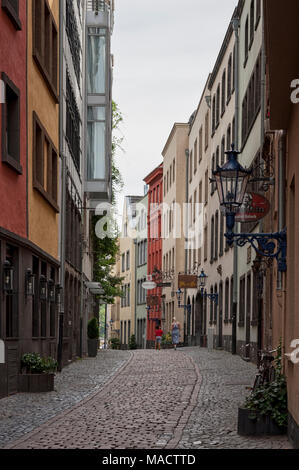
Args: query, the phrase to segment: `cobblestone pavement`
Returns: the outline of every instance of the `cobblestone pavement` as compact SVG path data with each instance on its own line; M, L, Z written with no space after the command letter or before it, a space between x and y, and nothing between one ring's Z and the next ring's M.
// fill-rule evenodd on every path
M2 447L20 449L34 448L125 449L150 449L251 448L290 448L286 437L264 438L246 438L236 435L237 411L248 391L244 388L252 384L255 373L255 366L247 363L238 357L222 351L209 351L199 348L182 348L177 351L169 350L141 350L132 352L120 351L101 351L97 359L80 361L63 370L57 378L59 392L42 395L18 395L0 401L0 437L4 439ZM62 402L58 406L55 398L60 398Z
M168 441L178 440L195 404L195 400L199 390L199 377L197 368L189 356L170 350L160 351L149 350L134 352L126 366L121 369L103 389L84 400L71 409L61 414L8 447L21 449L70 448L89 449L93 448L104 449L132 449L136 448L147 449L156 449L165 447Z
M63 369L61 373L57 373L55 377L55 391L49 393L31 394L20 393L0 400L0 448L2 448L10 442L20 437L36 428L65 410L70 408L92 393L101 389L120 367L124 365L130 357L130 353L126 351L99 350L97 358L89 358L72 363Z
M185 428L177 448L196 449L218 448L225 449L292 449L286 436L258 437L244 437L237 434L237 423L238 407L243 405L245 397L250 393L245 387L252 386L256 372L256 368L254 364L243 361L239 356L235 356L223 351L209 351L204 348L184 348L184 353L193 359L198 366L202 377L202 381L196 405Z

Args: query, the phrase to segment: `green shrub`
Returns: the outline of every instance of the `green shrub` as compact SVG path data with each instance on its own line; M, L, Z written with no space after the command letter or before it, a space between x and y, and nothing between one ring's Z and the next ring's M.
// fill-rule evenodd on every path
M109 339L109 344L110 348L115 350L120 349L120 340L117 338L113 338Z
M135 336L134 334L130 337L129 342L129 349L132 350L137 349L137 345Z
M21 364L22 370L24 367L27 373L32 374L51 373L55 372L57 368L57 361L51 357L43 358L37 353L25 353L21 359Z
M257 415L266 415L271 417L275 421L278 426L287 426L288 420L287 388L286 378L282 373L281 346L281 342L277 351L277 356L275 360L275 368L276 372L274 381L269 383L264 384L252 391L245 401L245 408L249 409L252 412L250 416L252 419L256 419Z
M90 339L98 339L99 337L99 328L98 319L95 317L93 317L88 323L88 328L87 332L89 340Z

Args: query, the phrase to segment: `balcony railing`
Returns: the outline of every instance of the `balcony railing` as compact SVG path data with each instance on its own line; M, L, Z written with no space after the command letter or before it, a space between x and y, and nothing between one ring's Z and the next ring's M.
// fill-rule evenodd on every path
M107 6L109 6L110 2L105 0L88 0L87 3L87 9L88 11L101 12L105 11Z

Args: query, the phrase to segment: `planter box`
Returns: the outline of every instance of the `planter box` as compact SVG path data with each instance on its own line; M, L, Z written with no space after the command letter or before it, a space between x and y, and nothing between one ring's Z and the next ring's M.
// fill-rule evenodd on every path
M48 374L44 373L45 374L20 374L18 377L18 391L26 393L36 393L49 392L54 390L54 378L55 374L53 373Z
M97 339L88 339L88 356L91 357L96 357L98 352L99 342L99 340Z
M252 411L244 408L239 408L238 413L238 434L240 435L247 436L254 435L258 436L263 435L279 435L286 434L287 430L287 427L281 427L276 424L271 417L263 415L259 415L254 419L250 418L253 413Z

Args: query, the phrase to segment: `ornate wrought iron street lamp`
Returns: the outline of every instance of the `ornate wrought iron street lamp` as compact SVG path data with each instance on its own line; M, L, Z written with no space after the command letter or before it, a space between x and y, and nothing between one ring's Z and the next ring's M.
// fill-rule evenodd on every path
M206 298L210 298L209 299L217 304L218 304L218 293L213 294L209 294L205 291L206 283L208 277L205 273L203 269L202 269L201 273L198 278L199 278L199 285L202 297Z
M223 167L217 167L216 171L213 171L213 175L216 181L220 204L224 211L226 216L227 233L225 233L229 246L232 246L235 240L237 246L243 247L248 242L261 257L276 258L278 265L278 269L281 273L286 271L286 248L287 244L286 235L286 230L274 233L233 233L235 222L235 214L243 203L246 188L252 173L252 169L246 169L241 166L237 159L238 152L234 149L233 143L231 151L225 152L229 158Z
M189 314L191 311L191 304L183 305L181 304L182 294L183 296L183 292L180 288L176 291L176 295L178 303L178 308L182 308L186 309Z

